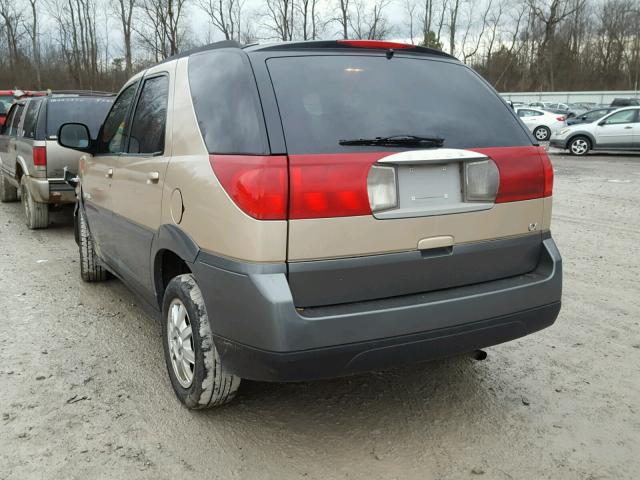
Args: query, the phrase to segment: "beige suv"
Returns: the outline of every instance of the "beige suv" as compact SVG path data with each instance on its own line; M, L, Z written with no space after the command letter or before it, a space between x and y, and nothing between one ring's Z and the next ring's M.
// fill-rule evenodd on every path
M547 156L496 92L468 67L440 51L389 42L325 41L242 47L233 42L223 42L172 58L133 77L122 89L94 143L83 125L68 124L61 127L59 143L85 152L79 168L77 227L82 277L88 281L104 280L110 271L162 314L164 352L169 375L178 398L191 409L219 405L232 399L242 380L295 381L337 376L468 352L523 336L553 324L561 307L561 259L550 233L553 170Z
M49 207L75 203L75 192L64 180L64 167L77 172L79 153L60 146L56 141L59 127L66 122L78 121L87 124L94 139L114 99L113 94L81 91L67 91L21 100L12 106L0 136L0 201L9 202L18 200L18 191L24 208L26 225L31 229L47 228L49 221Z

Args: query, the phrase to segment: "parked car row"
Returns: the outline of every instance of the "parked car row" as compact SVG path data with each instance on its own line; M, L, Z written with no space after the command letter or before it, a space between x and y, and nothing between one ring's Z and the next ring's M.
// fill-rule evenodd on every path
M592 150L619 150L640 151L640 107L623 107L609 112L593 121L587 121L560 129L553 134L550 140L550 146L569 150L572 154L580 156L585 155Z
M632 106L620 107L616 106L600 107L587 111L576 117L570 118L557 113L570 106L565 104L552 104L548 102L534 102L529 105L541 105L538 107L512 104L513 109L538 141L550 141L550 146L568 150L571 154L582 156L593 150L622 150L635 151L640 150L640 118L638 113L640 106ZM622 101L627 99L617 99L613 103L634 105L632 101ZM554 111L545 110L549 107L560 107Z
M81 277L88 282L104 281L115 274L162 318L162 340L168 374L177 398L189 408L206 408L231 401L243 379L266 381L297 381L338 376L468 352L530 334L553 324L561 307L562 261L550 233L553 175L550 159L498 94L471 69L448 54L436 50L391 42L341 40L246 46L228 40L176 56L133 76L116 97L89 95L52 95L13 106L0 150L2 201L24 197L29 226L45 226L44 213L53 193L61 193L56 202L72 198L59 188L63 165L70 169L65 178L76 190L75 230Z

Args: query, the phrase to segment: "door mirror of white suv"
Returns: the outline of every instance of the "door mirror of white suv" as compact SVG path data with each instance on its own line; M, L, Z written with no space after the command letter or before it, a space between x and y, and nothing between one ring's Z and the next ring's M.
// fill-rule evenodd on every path
M89 129L86 125L79 123L66 123L60 127L57 138L59 144L64 147L92 154L94 146L91 140Z

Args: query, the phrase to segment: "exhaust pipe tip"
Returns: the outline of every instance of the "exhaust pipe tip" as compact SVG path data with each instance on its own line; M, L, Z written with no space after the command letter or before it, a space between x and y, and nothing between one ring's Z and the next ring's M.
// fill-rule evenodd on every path
M486 351L482 350L475 350L475 351L471 353L472 358L478 361L481 361L486 359L487 358L487 354Z

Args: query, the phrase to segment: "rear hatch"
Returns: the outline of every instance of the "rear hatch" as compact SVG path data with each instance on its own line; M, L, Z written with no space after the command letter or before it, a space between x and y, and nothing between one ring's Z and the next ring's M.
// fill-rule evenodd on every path
M534 269L539 259L545 198L551 195L552 171L546 155L531 139L511 110L477 74L455 60L440 56L355 48L338 53L294 52L268 58L266 64L272 81L283 126L289 162L289 219L288 254L289 280L296 306L306 307L363 301L466 285L525 273Z
M53 97L48 100L45 113L45 129L44 134L46 140L53 140L47 142L47 178L62 178L64 167L68 167L72 172L77 172L79 158L83 155L76 151L61 147L56 141L59 129L64 123L81 123L88 126L92 139L96 139L100 128L114 100L114 97L65 96Z

